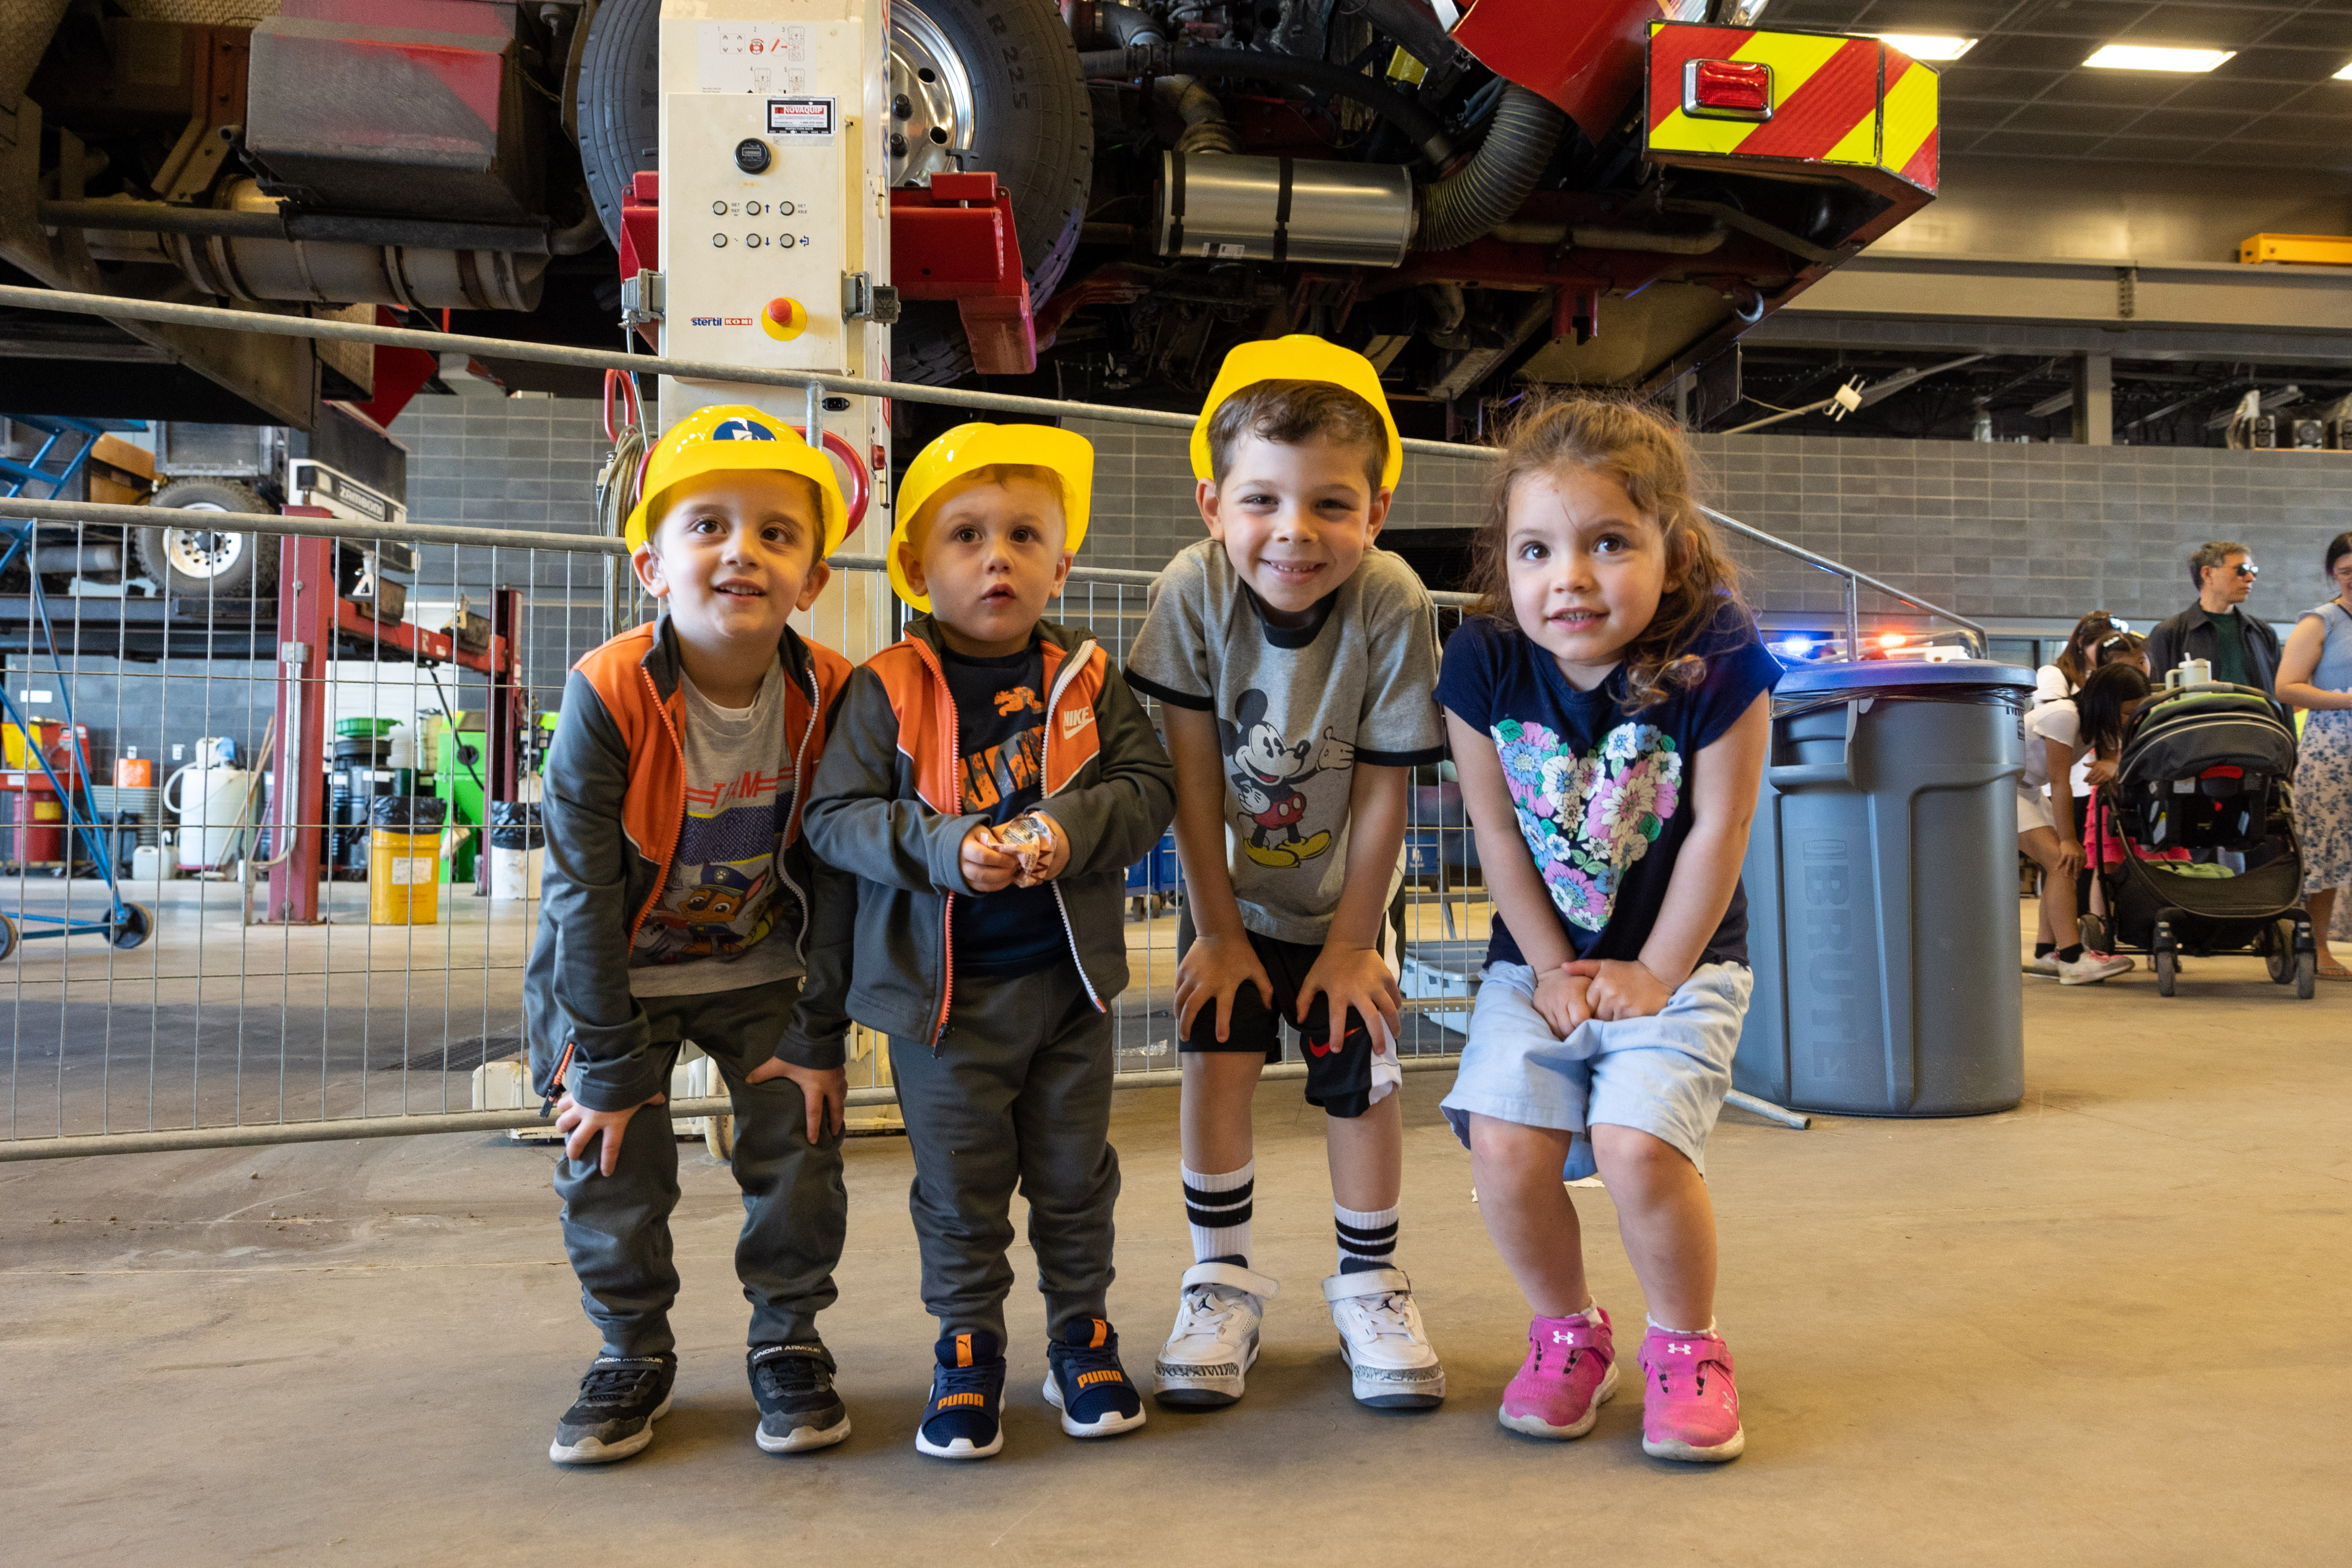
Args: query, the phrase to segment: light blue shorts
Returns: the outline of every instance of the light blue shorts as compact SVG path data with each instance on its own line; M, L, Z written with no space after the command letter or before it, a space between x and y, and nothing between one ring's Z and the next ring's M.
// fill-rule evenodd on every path
M1704 1175L1704 1149L1731 1085L1730 1069L1752 987L1752 973L1745 965L1715 963L1695 971L1656 1016L1610 1022L1590 1019L1564 1040L1556 1037L1534 1006L1535 973L1526 965L1489 963L1474 1008L1457 1079L1441 1108L1466 1148L1471 1114L1576 1133L1563 1177L1573 1181L1596 1172L1588 1130L1594 1123L1621 1125L1651 1134L1682 1152Z

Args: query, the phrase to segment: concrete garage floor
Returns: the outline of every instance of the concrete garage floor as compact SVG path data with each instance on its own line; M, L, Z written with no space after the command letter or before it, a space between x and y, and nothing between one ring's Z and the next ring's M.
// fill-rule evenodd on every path
M1404 1251L1453 1386L1434 1415L1375 1414L1351 1405L1316 1286L1333 1263L1318 1123L1285 1084L1260 1095L1260 1261L1286 1282L1244 1405L1211 1415L1155 1412L1142 1433L1096 1446L1064 1438L1039 1396L1041 1314L1023 1285L1004 1456L961 1468L912 1451L932 1331L918 1302L903 1142L866 1139L851 1146L852 1242L827 1329L857 1433L820 1457L772 1459L753 1448L730 1252L740 1211L727 1172L686 1147L679 1399L649 1453L607 1470L560 1472L542 1454L593 1343L559 1249L545 1151L469 1136L16 1165L0 1171L0 1339L9 1353L5 1547L12 1562L493 1561L905 1562L1585 1562L2203 1563L2336 1560L2352 1518L2352 1468L2332 1415L2352 1402L2349 986L2298 1005L2245 958L2196 962L2168 1003L2144 971L2099 989L2028 985L2029 1098L2006 1115L1927 1123L1824 1119L1800 1134L1727 1113L1710 1156L1724 1233L1723 1322L1740 1358L1749 1451L1734 1466L1699 1471L1645 1459L1632 1384L1581 1443L1544 1445L1502 1433L1492 1414L1520 1352L1526 1315L1474 1212L1466 1160L1436 1115L1444 1073L1409 1078ZM1123 1094L1116 1131L1128 1176L1115 1312L1137 1370L1166 1328L1184 1247L1171 1091ZM1627 1326L1643 1311L1599 1192L1580 1193L1601 1300Z

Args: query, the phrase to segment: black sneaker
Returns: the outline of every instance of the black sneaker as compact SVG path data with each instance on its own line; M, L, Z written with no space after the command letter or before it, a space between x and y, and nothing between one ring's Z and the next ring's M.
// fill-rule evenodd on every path
M600 1464L625 1458L647 1447L653 1436L653 1422L668 1412L677 1363L674 1353L656 1357L596 1359L582 1381L578 1398L560 1420L556 1436L548 1452L551 1460L565 1464Z
M845 1439L852 1433L849 1415L832 1385L835 1361L821 1343L758 1346L748 1352L747 1363L751 1388L762 1416L754 1436L761 1449L772 1453L793 1453L830 1447Z

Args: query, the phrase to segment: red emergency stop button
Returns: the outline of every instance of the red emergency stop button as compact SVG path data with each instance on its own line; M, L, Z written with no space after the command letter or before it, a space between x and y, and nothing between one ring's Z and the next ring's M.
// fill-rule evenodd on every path
M1693 59L1685 62L1682 109L1691 117L1762 121L1770 119L1773 110L1771 68L1763 62L1717 59Z
M780 297L770 300L760 315L760 325L766 334L778 341L793 341L807 329L809 320L807 310L799 300Z

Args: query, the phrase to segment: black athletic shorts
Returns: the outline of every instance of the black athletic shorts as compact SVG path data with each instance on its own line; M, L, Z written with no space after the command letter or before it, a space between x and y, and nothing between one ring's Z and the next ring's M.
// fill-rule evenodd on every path
M1319 994L1303 1018L1296 1006L1306 977L1323 950L1320 944L1290 942L1249 931L1246 936L1273 984L1276 1007L1268 1010L1255 984L1244 983L1235 994L1233 1018L1224 1041L1218 1040L1215 1002L1203 1005L1179 1047L1181 1052L1259 1053L1268 1064L1282 1059L1279 1023L1286 1021L1300 1032L1307 1069L1304 1099L1333 1116L1348 1120L1361 1116L1371 1105L1373 1036L1361 1016L1350 1012L1348 1029L1335 1049L1324 1044L1329 1033L1326 998ZM1195 935L1188 911L1179 916L1179 957L1192 945Z

